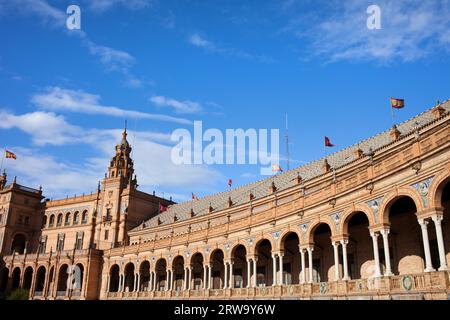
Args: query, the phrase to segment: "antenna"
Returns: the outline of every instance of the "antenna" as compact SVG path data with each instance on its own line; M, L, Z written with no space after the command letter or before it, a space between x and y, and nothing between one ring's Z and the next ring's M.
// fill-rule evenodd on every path
M286 112L286 119L285 138L285 150L286 154L287 170L290 170L290 163L289 146L288 129L288 116Z

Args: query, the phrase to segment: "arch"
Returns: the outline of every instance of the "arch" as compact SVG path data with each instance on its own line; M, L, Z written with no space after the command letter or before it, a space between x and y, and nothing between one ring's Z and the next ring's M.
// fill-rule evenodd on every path
M140 278L138 291L147 291L149 287L150 283L150 262L147 260L143 260L145 261L142 261L139 267L139 276Z
M33 276L33 268L30 266L28 266L25 270L24 275L23 288L29 290L31 289L32 282Z
M81 223L84 224L86 224L88 221L88 211L86 210L85 209L82 213L81 219Z
M65 296L66 294L67 289L68 271L68 266L67 264L63 264L59 269L58 275L57 290L57 296Z
M284 253L283 260L283 272L282 276L283 280L283 284L291 285L292 284L300 284L301 260L301 256L299 247L300 245L300 237L298 233L294 231L291 231L284 234L282 238L281 243L280 250Z
M379 221L388 224L389 222L389 214L388 214L390 206L398 199L402 197L407 197L411 198L414 202L418 213L423 210L423 203L419 195L415 189L411 187L402 187L388 193L383 199L380 205L379 212L380 218L379 216Z
M339 231L338 233L342 235L348 234L348 224L352 217L360 212L366 215L370 227L376 224L375 221L372 211L367 205L363 204L359 204L355 206L344 211L340 221L342 221L339 226Z
M331 232L331 236L335 236L336 234L336 226L329 216L325 216L327 217L320 217L316 220L311 223L306 233L306 238L309 244L310 243L314 243L313 237L316 230L319 226L325 224L330 228Z
M63 221L63 214L61 213L60 212L57 216L57 226L61 226Z
M330 223L324 220L323 220L311 226L311 240L310 242L314 244L313 258L313 262L312 266L313 276L313 282L327 282L333 279L334 265L334 253L331 241L331 239L333 236L333 230L334 226L330 225Z
M12 287L11 285L12 290L16 289L20 287L21 274L21 270L20 267L16 267L13 271L12 276Z
M232 267L233 268L232 272L233 276L232 287L235 288L245 288L248 284L248 269L249 267L247 261L247 254L248 252L246 246L240 243L235 245L231 251L231 257L233 262Z
M49 227L53 227L55 223L55 216L53 213L50 217L49 222Z
M73 220L73 224L76 225L79 223L79 212L77 211L74 212Z
M13 238L13 240L11 246L11 253L16 252L14 253L22 254L25 252L27 240L26 236L22 233L16 233Z
M345 220L345 225L344 234L348 236L347 255L348 272L350 279L365 279L373 276L373 272L375 264L373 252L373 245L369 230L370 222L369 217L365 212L361 211L351 210ZM339 263L340 273L343 277L343 257L339 256ZM342 246L339 246L340 254L342 254Z
M185 275L184 266L184 257L180 255L178 255L173 259L172 264L172 271L173 275L171 281L172 279L173 285L172 283L173 289L174 287L176 291L180 291L183 290L184 282L184 273Z
M65 216L65 223L63 224L68 225L72 222L70 221L71 219L71 213L69 212L67 212Z
M124 291L127 292L132 292L134 291L135 279L135 266L133 262L128 262L130 263L127 263L124 269L124 275L125 279L124 284Z
M252 275L254 277L256 276L256 282L257 286L271 286L274 280L273 277L273 268L272 259L273 243L269 239L265 238L257 242L255 246L255 255L257 259L256 265L257 269L256 275Z
M35 290L35 295L42 295L43 291L44 291L46 274L46 270L45 266L39 266L36 273L35 287L34 292Z
M211 264L211 274L212 278L211 289L218 289L223 288L224 284L225 269L224 262L225 255L222 249L216 249L211 252L210 258Z
M261 235L257 237L254 241L254 252L253 252L250 254L256 255L257 253L257 249L261 242L266 241L264 240L268 241L273 249L277 247L276 246L277 244L275 239L269 234L264 234L266 235Z
M117 292L119 291L120 275L120 267L116 264L115 264L111 266L109 273L109 292Z
M439 208L443 207L442 199L442 195L444 188L450 181L450 169L446 169L446 170L442 172L433 178L431 185L429 186L428 199L430 206L431 207L435 208Z
M287 237L293 233L296 234L300 242L301 237L302 237L301 233L297 230L293 229L289 229L284 231L283 232L279 239L280 239L278 244L278 248L283 251L284 243Z
M204 284L204 271L205 273L204 266L204 258L202 253L200 252L195 252L197 253L193 254L190 260L190 263L192 267L192 271L191 288L195 290L197 290L201 289Z
M158 291L164 291L168 284L167 281L167 262L165 258L159 258L156 263L155 266L155 271L157 288L155 289Z

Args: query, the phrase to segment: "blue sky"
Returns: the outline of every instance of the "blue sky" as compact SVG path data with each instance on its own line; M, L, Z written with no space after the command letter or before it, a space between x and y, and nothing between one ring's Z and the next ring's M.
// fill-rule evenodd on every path
M235 186L261 179L259 165L176 166L170 161L171 133L178 128L192 129L192 120L203 120L203 127L220 129L279 128L283 136L285 113L289 115L291 167L322 157L333 149L323 150L323 136L328 135L340 149L392 126L389 105L390 95L406 99L406 108L397 112L397 121L403 121L434 105L435 101L450 99L450 0L411 1L310 1L306 0L264 1L208 1L106 0L90 1L0 0L0 144L16 153L18 160L5 160L4 164L10 177L18 175L18 182L33 187L43 185L46 196L53 198L93 191L105 172L124 124L127 119L140 189L181 200L189 199L191 191L200 196L227 189L228 178L232 178ZM72 3L81 7L81 30L70 31L65 28L66 9ZM381 8L382 30L367 30L367 6L375 3ZM280 152L284 154L284 142L280 141Z

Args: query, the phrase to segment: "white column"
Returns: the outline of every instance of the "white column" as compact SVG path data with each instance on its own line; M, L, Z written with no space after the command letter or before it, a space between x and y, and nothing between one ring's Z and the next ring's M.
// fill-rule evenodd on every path
M305 249L300 249L301 257L301 283L305 283L306 281L306 276L305 259Z
M230 267L228 268L230 268L229 272L230 270L230 274L229 283L230 281L229 287L230 289L234 288L233 273L233 261L230 262Z
M136 291L138 291L139 293L140 289L140 280L141 276L140 278L140 273L135 274L137 275L137 283L135 292Z
M226 289L228 288L228 262L225 262L224 265L224 283L223 288Z
M387 229L383 229L385 230L381 230L381 233L383 238L384 254L385 256L386 270L384 275L387 276L392 276L393 274L391 269L390 252L388 239L389 231L391 230Z
M208 270L209 270L208 274L209 278L208 283L208 289L211 289L212 287L212 265L208 265Z
M424 271L427 272L435 271L432 265L430 249L428 233L428 229L427 228L428 223L429 222L424 219L418 219L418 222L421 228L422 233L422 237L424 249L425 257L425 262L426 266Z
M125 278L124 274L121 274L121 279L120 292L123 292L125 289Z
M121 288L122 282L121 274L119 272L119 281L118 288L118 292L121 292Z
M170 278L170 274L168 268L166 271L166 280L165 291L169 291Z
M313 247L309 247L307 248L308 252L308 256L309 262L308 260L309 273L309 277L308 281L309 283L313 283L313 252L314 248Z
M277 276L276 269L276 254L272 254L273 270L272 283L273 281L272 286L276 286L277 284L277 278L276 274Z
M187 267L189 268L188 271L188 286L187 290L191 290L192 278L192 273L193 267L191 266Z
M375 277L379 277L381 276L380 263L379 259L378 242L377 237L378 239L378 233L376 232L371 232L371 236L372 238L374 255L375 265Z
M154 271L154 275L153 286L153 291L157 291L157 287L158 283L157 282L158 278L156 272L157 271Z
M339 242L335 241L337 242L333 242L334 254L335 275L335 281L339 281L340 280L339 263L339 251L338 253L339 246Z
M250 287L251 275L250 270L251 272L251 259L247 259L247 283L246 287L248 288Z
M277 256L279 256L279 271L280 269L279 285L283 285L283 257L284 255L285 254L281 253Z
M184 281L183 286L184 290L187 290L187 275L188 271L186 267L184 269Z
M149 275L149 279L147 291L151 291L152 283L152 271L150 271Z
M202 286L204 290L208 287L206 286L207 278L207 265L204 264L203 267L203 283L202 285L204 286Z
M110 275L108 274L106 278L107 280L106 279L107 283L107 287L106 292L109 292L110 290L110 281L111 283L110 279Z
M440 263L439 271L448 270L447 262L446 261L445 250L442 231L441 221L443 220L443 216L441 215L434 215L432 218L433 222L434 221L438 246L439 253Z
M256 256L253 260L253 288L256 288L257 286L257 263L258 259Z
M348 272L348 263L347 248L348 240L341 240L342 249L343 255L343 265L344 271L343 280L349 280L350 278Z

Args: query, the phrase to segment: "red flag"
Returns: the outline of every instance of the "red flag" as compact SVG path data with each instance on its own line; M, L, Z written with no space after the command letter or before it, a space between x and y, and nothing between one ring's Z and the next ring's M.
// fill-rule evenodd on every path
M334 147L335 145L331 143L330 139L326 136L325 137L325 146L328 147Z
M391 103L391 107L396 109L400 109L404 108L405 105L404 100L405 99L390 98Z
M160 213L164 212L168 210L168 207L165 206L160 203L159 206L159 213Z
M17 159L16 155L14 153L7 150L5 150L5 155L8 160L8 158Z
M229 179L228 181L228 185L231 189L232 186L232 182L233 183L232 179Z
M192 200L198 200L198 198L193 192L192 195Z
M272 164L272 172L283 172L282 168L277 164Z

